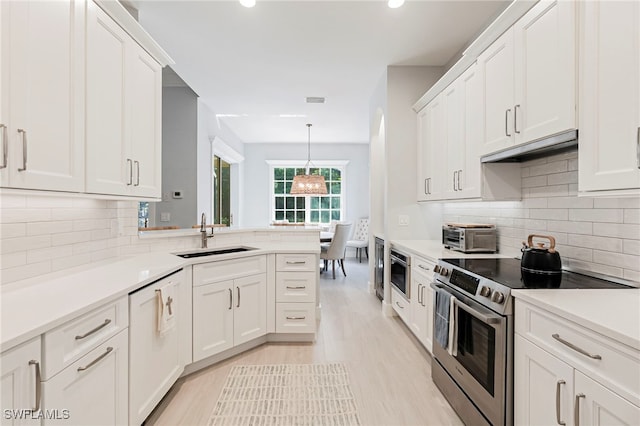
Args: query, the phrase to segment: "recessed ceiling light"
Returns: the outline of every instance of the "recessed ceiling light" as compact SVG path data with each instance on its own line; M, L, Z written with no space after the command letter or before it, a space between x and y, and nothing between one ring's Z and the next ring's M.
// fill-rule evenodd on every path
M239 0L240 4L245 7L250 8L255 6L256 4L256 0Z
M278 118L306 118L307 116L308 115L302 114L279 114Z
M404 4L405 0L388 0L388 7L391 8L398 8Z
M325 98L323 97L306 97L306 103L325 103Z

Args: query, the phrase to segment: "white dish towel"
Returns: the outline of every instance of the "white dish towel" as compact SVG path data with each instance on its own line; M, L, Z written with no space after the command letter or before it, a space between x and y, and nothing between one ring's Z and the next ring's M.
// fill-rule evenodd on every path
M456 328L456 300L455 296L451 295L450 300L449 325L449 333L447 350L449 354L455 357L457 354L457 337L455 332Z
M175 325L176 321L175 317L176 313L175 292L175 284L171 282L161 288L156 290L157 318L157 332L161 335L172 329Z

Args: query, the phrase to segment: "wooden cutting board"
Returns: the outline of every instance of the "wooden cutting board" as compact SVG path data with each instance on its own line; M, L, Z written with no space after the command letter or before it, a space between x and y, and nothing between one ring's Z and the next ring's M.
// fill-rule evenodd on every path
M495 225L489 224L468 223L445 223L446 226L460 228L495 228Z

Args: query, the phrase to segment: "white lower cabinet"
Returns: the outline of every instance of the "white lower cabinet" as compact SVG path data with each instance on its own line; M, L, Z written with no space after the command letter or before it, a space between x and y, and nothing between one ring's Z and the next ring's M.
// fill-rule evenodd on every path
M276 308L275 329L276 333L316 333L316 302L318 287L318 255L312 254L276 254Z
M0 366L1 370L0 381L0 404L3 411L0 421L2 426L35 425L40 424L39 420L30 416L21 415L21 410L40 409L40 385L39 381L40 375L41 345L40 336L16 347L0 353Z
M640 425L640 354L635 350L560 317L516 299L515 322L516 331L514 353L514 423L525 425L565 424L570 425Z
M211 262L193 266L193 362L198 361L266 334L267 326L267 293L266 256L260 256L231 261ZM260 273L247 276L242 276L247 270L246 265L254 265ZM230 276L238 278L223 280L219 279Z
M411 309L410 302L396 289L392 287L391 290L391 301L393 308L398 315L405 323L405 324L409 324L410 319L411 315L410 313Z
M86 425L116 425L127 424L128 388L128 330L124 330L94 349L42 384L43 392L42 408L46 414L42 424Z
M187 284L182 270L131 294L129 298L130 321L129 326L130 347L129 364L129 424L134 425L141 424L169 390L185 369L181 348L182 339L185 328L182 319L183 310L189 309L188 301L184 294ZM166 300L161 309L159 303L160 291L165 292L164 299ZM164 314L168 320L161 330L158 324Z

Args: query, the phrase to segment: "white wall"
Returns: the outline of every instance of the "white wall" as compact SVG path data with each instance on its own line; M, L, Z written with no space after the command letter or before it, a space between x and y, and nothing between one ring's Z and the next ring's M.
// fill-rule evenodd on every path
M270 225L270 197L271 191L270 184L271 180L268 160L298 160L305 164L307 157L307 144L279 143L247 144L245 151L244 172L244 193L240 215L244 227L263 227ZM369 217L369 144L344 144L312 143L311 148L312 161L348 160L344 178L347 186L345 220L354 221L361 217Z

